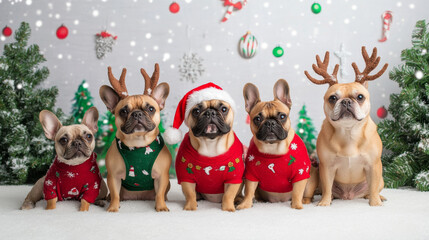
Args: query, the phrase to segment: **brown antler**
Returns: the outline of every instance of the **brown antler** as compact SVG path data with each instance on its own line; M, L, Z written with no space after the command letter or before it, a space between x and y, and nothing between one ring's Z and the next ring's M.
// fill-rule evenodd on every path
M364 84L365 81L369 81L374 80L381 76L384 73L388 66L387 62L383 67L378 73L373 75L369 75L369 73L377 67L380 61L380 57L377 57L377 49L375 46L374 48L370 58L364 46L362 48L362 53L366 66L363 72L360 72L355 62L352 63L352 66L355 72L356 77L355 82L360 82L358 83Z
M122 99L127 97L128 96L128 92L125 83L126 68L123 68L119 81L113 76L110 65L108 68L108 75L111 85L115 91L120 97Z
M149 77L149 76L143 68L141 68L141 73L144 78L145 82L145 87L144 94L146 95L150 95L157 85L159 78L159 66L157 62L155 65L155 69L152 75L152 77Z
M328 50L325 54L323 62L320 59L319 55L316 55L317 67L314 63L312 66L313 69L316 73L324 78L323 80L318 80L310 76L310 74L306 71L304 72L308 79L314 83L317 84L323 84L327 83L331 86L338 83L337 78L337 73L339 68L339 64L335 65L333 73L331 74L328 73L327 70L329 63L329 54Z

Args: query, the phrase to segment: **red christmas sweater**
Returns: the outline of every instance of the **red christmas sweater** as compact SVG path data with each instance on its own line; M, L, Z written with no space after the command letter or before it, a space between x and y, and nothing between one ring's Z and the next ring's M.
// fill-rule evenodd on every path
M99 194L99 189L101 181L101 176L96 161L97 154L93 153L90 158L80 165L72 166L59 161L58 162L57 156L47 173L44 184L44 192L45 200L49 200L57 197L59 201L70 199L78 200L83 199L90 203L93 203Z
M299 136L296 133L290 145L287 153L283 155L262 154L257 148L252 139L247 153L245 179L256 182L259 182L259 186L263 191L272 192L283 193L292 191L293 187L293 183L306 179L310 177L310 169L311 163L305 145Z
M224 183L237 184L241 184L244 172L243 153L243 146L236 135L234 133L234 142L227 152L218 156L212 157L201 156L192 146L189 137L189 133L187 133L184 138L177 153L175 167L178 180L178 183L185 182L196 183L196 191L200 193L209 194L215 194L224 193Z

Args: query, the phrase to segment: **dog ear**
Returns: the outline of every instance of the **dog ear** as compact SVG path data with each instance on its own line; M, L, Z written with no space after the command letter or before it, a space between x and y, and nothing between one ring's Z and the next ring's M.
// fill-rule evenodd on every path
M286 105L287 105L290 110L291 108L292 102L291 102L289 85L288 85L287 81L283 79L279 79L275 84L273 89L274 95L275 100L278 100L282 102Z
M245 102L245 108L248 113L250 113L253 108L257 103L261 101L260 99L259 92L257 87L251 83L247 83L244 87L243 90L243 94Z
M157 85L151 94L151 97L155 99L159 106L161 110L164 108L165 104L165 102L169 94L169 85L166 83L162 83L158 85Z
M99 115L98 111L96 107L92 107L88 109L84 115L82 122L82 124L86 125L91 131L94 135L98 130L98 121Z
M58 131L62 126L61 122L59 120L56 116L56 115L51 112L47 110L42 110L39 115L39 120L43 128L45 136L50 140L54 140L56 135Z
M100 87L99 93L100 97L110 112L114 113L114 109L121 99L119 95L117 94L115 90L110 87L106 85L104 85Z

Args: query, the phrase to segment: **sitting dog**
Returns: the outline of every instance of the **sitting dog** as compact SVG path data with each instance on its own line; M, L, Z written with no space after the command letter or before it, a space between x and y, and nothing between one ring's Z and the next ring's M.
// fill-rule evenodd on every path
M100 88L100 97L107 107L115 116L115 122L117 129L116 138L109 149L106 156L107 182L110 193L110 204L107 211L116 213L119 209L121 200L155 200L155 211L169 211L165 202L167 193L170 185L169 178L169 169L171 165L171 155L160 134L158 127L161 119L160 112L164 107L166 99L169 93L169 85L165 83L157 84L159 77L159 66L155 63L155 70L151 78L143 68L141 72L145 81L145 87L144 94L129 96L125 84L126 69L124 67L119 82L113 75L109 66L108 71L109 80L113 88L105 85Z
M330 205L333 197L341 199L351 199L363 197L368 198L370 206L381 206L384 199L379 193L384 187L381 158L382 150L382 143L377 131L377 127L370 116L370 98L367 81L375 80L383 74L387 68L387 63L377 74L369 75L371 71L375 69L380 61L380 57L377 57L377 51L375 47L370 57L363 46L362 53L366 66L361 73L356 64L352 63L356 77L355 82L339 84L337 80L338 64L336 65L332 74L327 73L329 61L329 52L326 52L323 63L316 55L317 65L313 64L314 71L323 77L323 80L318 80L312 77L305 71L307 78L315 84L323 84L327 83L330 85L324 97L324 111L326 116L317 140L317 151L320 161L319 170L322 193L322 198L318 205L323 206ZM304 198L305 202L311 202L314 191L318 185L318 179L311 177Z
M245 183L245 194L244 199L237 207L237 209L244 209L252 207L253 199L256 193L257 200L273 202L284 202L292 199L291 203L291 207L297 209L303 209L302 200L304 191L307 181L310 176L310 169L311 163L305 145L301 139L292 128L289 116L291 105L288 82L280 78L274 85L274 101L261 102L258 89L255 85L248 83L244 86L243 92L246 110L249 114L251 121L250 125L253 137L250 142L246 160Z
M208 83L192 90L185 95L178 105L172 128L166 129L166 141L173 143L181 139L179 128L183 121L189 127L189 131L184 137L177 154L175 167L178 180L186 199L184 210L197 210L197 200L201 197L212 202L221 202L223 211L235 211L234 201L240 187L244 170L243 155L243 145L232 130L235 111L235 104L231 96L220 87L212 83Z
M58 119L52 112L45 110L40 112L39 118L47 138L55 141L55 148L57 155L53 163L45 176L39 179L30 191L20 209L30 209L34 208L36 202L42 199L43 195L47 201L47 205L46 209L55 209L57 201L72 199L81 201L80 211L88 211L90 204L96 200L104 199L107 194L107 189L106 185L101 177L96 161L96 154L93 152L95 145L94 135L97 131L98 110L94 107L90 107L86 112L83 118L82 123L68 126L63 126Z

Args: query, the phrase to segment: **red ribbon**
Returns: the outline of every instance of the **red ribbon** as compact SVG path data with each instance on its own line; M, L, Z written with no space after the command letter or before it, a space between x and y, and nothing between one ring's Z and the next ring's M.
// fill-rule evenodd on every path
M238 10L240 10L242 8L242 4L241 2L233 3L229 0L225 0L224 2L224 6L232 6Z

